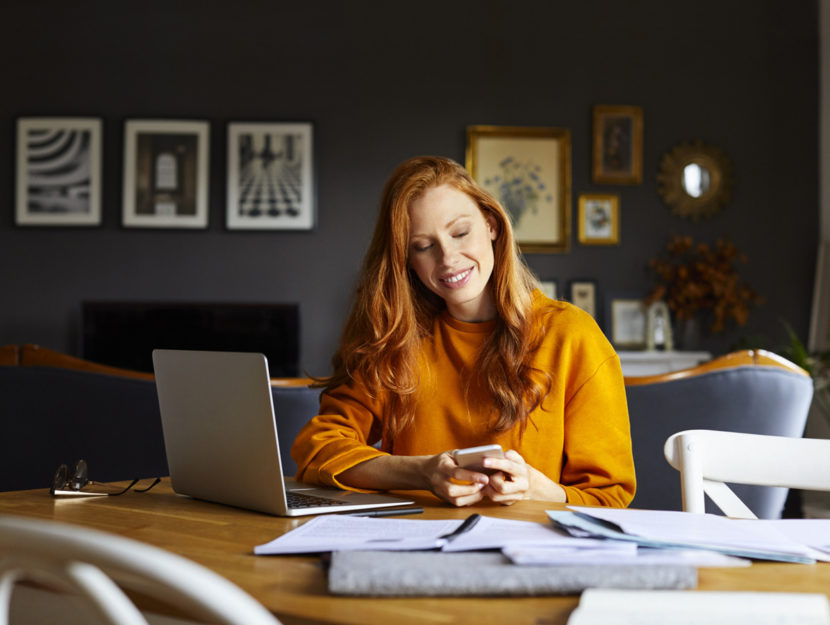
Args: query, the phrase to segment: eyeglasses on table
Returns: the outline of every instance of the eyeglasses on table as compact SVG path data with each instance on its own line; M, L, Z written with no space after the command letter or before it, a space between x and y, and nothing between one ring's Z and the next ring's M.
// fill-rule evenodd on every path
M137 478L131 481L126 487L120 489L114 488L110 485L89 480L87 463L82 459L76 462L74 471L70 474L67 464L61 464L53 476L50 492L51 496L116 496L121 495L131 490L135 492L147 492L160 482L160 477L144 480ZM141 482L150 482L149 485L136 487Z

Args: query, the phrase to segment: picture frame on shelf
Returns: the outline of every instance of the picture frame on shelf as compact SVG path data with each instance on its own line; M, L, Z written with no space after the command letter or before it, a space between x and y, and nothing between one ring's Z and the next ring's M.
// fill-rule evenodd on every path
M543 294L550 299L555 300L558 298L558 284L556 280L541 280L539 284L540 284L540 289Z
M315 224L313 123L253 123L233 122L228 124L227 197L226 225L228 229L282 230L311 230Z
M580 194L578 201L578 241L584 245L617 245L620 241L620 213L619 196L614 194Z
M593 164L592 171L593 183L602 184L635 185L642 183L643 139L643 112L640 106L597 105L593 109Z
M569 299L571 303L587 312L597 320L598 308L597 283L595 280L583 279L577 279L569 281Z
M569 250L571 203L571 145L570 132L567 128L495 126L468 126L467 133L466 167L474 179L501 202L510 216L516 240L523 253L546 253L565 252Z
M647 311L641 298L612 298L610 306L610 338L613 345L617 348L622 349L643 350L646 346L647 318Z
M207 121L184 120L135 120L125 121L122 225L126 227L165 228L206 228L208 224L208 191L209 125Z
M97 226L101 224L102 150L102 122L99 118L76 117L22 117L17 119L16 192L15 223L21 226Z

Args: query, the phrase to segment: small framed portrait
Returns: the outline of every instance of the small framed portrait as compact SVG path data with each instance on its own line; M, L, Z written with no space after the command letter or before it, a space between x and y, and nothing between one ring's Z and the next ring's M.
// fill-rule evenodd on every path
M620 238L620 217L619 196L604 194L580 194L578 201L578 238L580 243L584 245L610 245L619 244Z
M52 118L26 117L17 119L17 163L15 224L29 226L95 226L101 224L101 149L102 127L101 120L93 118Z
M540 283L540 289L543 294L547 297L551 299L556 300L558 296L558 284L556 280L541 280Z
M501 202L510 216L516 240L523 253L547 253L568 251L570 235L571 190L571 154L570 133L568 129L547 127L522 127L470 126L467 130L466 167L476 181Z
M206 228L208 223L208 185L209 123L204 121L166 120L128 120L125 125L125 140L123 204L122 224L126 227L169 228Z
M647 312L642 299L626 298L612 299L610 312L611 320L611 340L615 347L627 349L644 349L646 345Z
M642 182L643 113L641 107L633 106L621 106L599 105L593 108L593 182L600 184L634 185Z
M598 310L597 301L597 284L595 280L587 280L577 279L569 282L569 296L571 303L587 312L596 319Z
M228 128L228 158L227 215L226 224L229 229L257 229L308 230L313 228L315 222L313 168L313 127L311 123L229 123Z

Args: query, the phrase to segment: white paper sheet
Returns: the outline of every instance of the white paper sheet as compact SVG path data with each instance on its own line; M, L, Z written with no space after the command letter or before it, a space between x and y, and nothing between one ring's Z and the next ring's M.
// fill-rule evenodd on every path
M607 541L587 538L574 538L558 531L549 523L539 523L482 516L472 531L460 535L443 547L443 552L494 549L500 549L506 545L544 545L550 548L558 547L587 549L599 545L608 545Z
M264 555L323 552L341 550L373 550L396 551L430 549L442 546L439 537L453 531L461 524L462 520L419 520L359 517L340 515L323 515L314 518L297 528L268 543L254 547L254 554Z
M633 590L588 589L582 594L578 608L569 616L568 625L826 625L830 620L830 607L826 595L809 593L699 591Z
M750 560L730 556L720 553L697 549L693 550L671 549L667 550L642 548L638 549L634 543L616 543L609 540L604 546L593 549L533 547L506 547L502 551L514 564L535 566L594 565L627 566L650 565L681 565L699 567L744 567L752 565ZM624 548L614 549L609 545L618 545Z

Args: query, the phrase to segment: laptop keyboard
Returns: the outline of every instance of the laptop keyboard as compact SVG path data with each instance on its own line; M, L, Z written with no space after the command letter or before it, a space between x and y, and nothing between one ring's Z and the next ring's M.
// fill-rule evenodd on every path
M296 509L316 507L327 506L336 506L347 505L348 502L290 491L286 493L288 507Z

